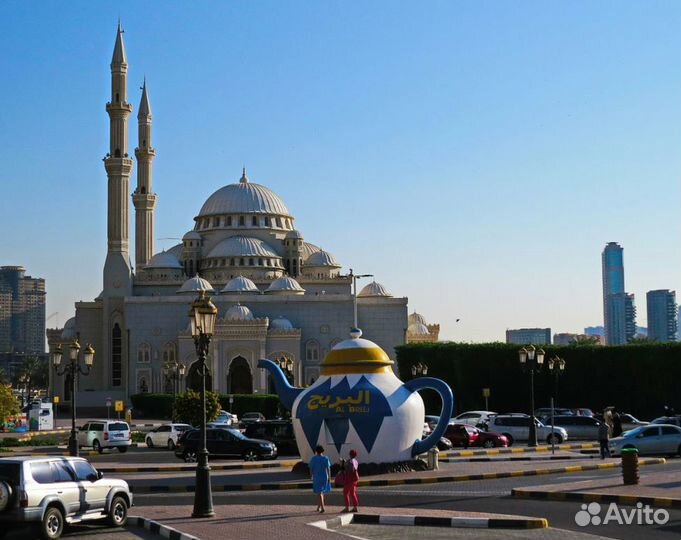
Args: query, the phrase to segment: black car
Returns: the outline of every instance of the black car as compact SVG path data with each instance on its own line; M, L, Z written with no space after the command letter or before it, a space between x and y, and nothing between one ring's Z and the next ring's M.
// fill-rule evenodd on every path
M258 439L262 439L273 442L281 455L297 455L299 454L292 423L291 421L283 420L266 420L260 422L247 425L244 434L248 437Z
M206 430L207 436L207 449L211 457L240 457L247 461L253 461L261 459L276 459L278 454L276 445L266 440L248 438L237 429L227 428L210 428ZM184 433L178 441L175 450L175 455L187 462L196 462L201 444L201 430L194 429Z

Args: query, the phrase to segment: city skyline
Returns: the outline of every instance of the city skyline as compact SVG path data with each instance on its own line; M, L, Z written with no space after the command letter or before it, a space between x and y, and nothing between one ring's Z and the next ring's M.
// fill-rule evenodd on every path
M237 181L244 164L253 180L278 192L296 213L301 229L315 228L329 250L357 273L371 273L390 290L409 296L409 308L441 326L441 340L503 341L505 328L549 327L556 332L580 332L586 326L603 323L599 254L606 241L615 240L627 249L627 289L639 298L638 323L646 326L642 300L650 289L680 290L678 246L681 139L681 77L672 68L681 45L670 21L681 21L681 9L667 6L660 20L644 19L637 30L653 37L639 50L617 32L636 20L643 8L630 4L607 23L582 21L586 3L564 8L568 32L549 38L559 23L550 9L537 9L522 27L541 34L526 40L492 20L479 37L469 31L485 18L485 10L437 3L429 14L402 5L383 20L379 2L364 10L320 4L300 13L294 29L278 23L276 5L218 7L211 19L200 5L188 20L176 2L147 22L130 3L121 3L127 50L136 52L130 66L130 98L135 116L145 74L155 114L156 248L171 247L192 225L182 207L198 212L201 202L219 186ZM14 54L7 60L9 81L0 94L12 107L2 112L4 156L2 226L9 233L0 253L2 265L23 265L46 279L48 315L58 312L60 326L74 314L73 302L98 296L104 259L106 175L101 161L107 149L108 119L102 105L109 90L108 74L100 59L110 57L117 20L105 9L78 2L61 8L25 6L10 2L7 29L0 42ZM605 50L589 61L580 54L597 40ZM501 18L520 19L532 9L501 9ZM411 48L400 42L402 24L416 35ZM663 239L651 241L651 230L673 231ZM354 21L353 30L341 31L337 18ZM560 54L561 64L548 67L549 53ZM644 85L641 70L657 83ZM626 125L636 125L637 137L626 132ZM493 56L508 44L502 61ZM602 33L618 38L601 44ZM614 58L625 65L617 69L608 62ZM413 245L412 258L401 251Z

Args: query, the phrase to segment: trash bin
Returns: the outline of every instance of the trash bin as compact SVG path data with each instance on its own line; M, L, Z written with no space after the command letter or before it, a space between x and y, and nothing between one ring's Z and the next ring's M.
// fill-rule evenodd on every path
M436 446L428 450L427 461L427 465L429 470L439 470L438 456L439 452Z
M635 448L624 448L621 453L622 458L621 462L622 468L623 481L625 485L633 485L639 483L639 473L638 450Z

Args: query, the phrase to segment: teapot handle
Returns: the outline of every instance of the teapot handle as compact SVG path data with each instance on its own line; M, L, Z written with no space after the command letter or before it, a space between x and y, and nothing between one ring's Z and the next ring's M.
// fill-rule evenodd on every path
M412 392L424 389L433 389L440 395L443 404L439 420L437 426L429 436L422 440L416 441L412 448L412 456L414 457L425 452L435 445L443 435L447 428L451 415L453 407L453 393L450 387L442 380L430 377L421 377L423 378L413 379L404 383L404 387Z

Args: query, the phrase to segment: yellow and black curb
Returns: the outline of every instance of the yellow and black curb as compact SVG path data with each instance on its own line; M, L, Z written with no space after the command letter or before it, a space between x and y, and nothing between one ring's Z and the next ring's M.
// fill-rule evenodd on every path
M525 453L551 452L552 448L549 444L535 447L512 447L470 450L448 451L438 453L440 458L457 457L471 457L476 456ZM585 450L598 448L598 443L576 443L574 444L565 444L555 445L555 450Z
M543 475L572 473L598 470L613 469L621 466L619 462L612 462L603 464L591 465L569 466L560 468L525 470L466 475L384 479L360 480L358 485L362 487L381 487L403 485L412 485L489 480ZM264 491L273 491L303 489L311 489L313 483L307 482L291 482L256 484L228 484L220 485L213 483L212 488L213 492ZM164 485L130 485L133 494L180 493L194 492L195 485L172 486ZM666 463L665 458L641 459L639 465L653 465Z
M380 525L419 526L465 528L521 529L529 529L548 528L548 520L541 518L494 518L472 517L450 517L403 515L382 515L357 513L355 514L346 514L329 520L310 523L309 525L324 529L330 529L355 524Z
M621 505L634 506L638 503L646 504L650 506L661 507L681 508L681 499L670 498L607 494L576 492L553 492L534 490L520 488L512 490L512 496L519 498L526 498L556 501L575 502L589 502L616 503Z
M450 463L463 463L494 462L545 461L561 461L581 459L597 459L601 457L597 455L571 455L551 456L542 455L538 456L521 456L499 457L475 457L459 459L461 458L451 458L447 457L443 458L439 458L439 462Z
M118 467L96 466L97 470L106 473L136 473L159 472L191 472L196 470L196 464L180 464L178 465L162 467L158 466L140 466L134 467L122 466ZM293 467L299 460L288 460L268 463L259 463L249 462L241 463L221 464L211 463L210 466L212 471L239 470L251 470L275 468L284 468Z

